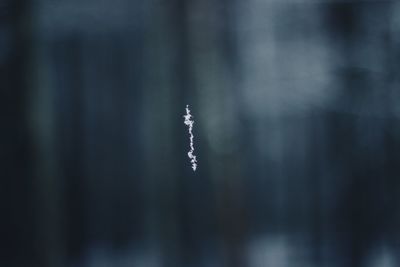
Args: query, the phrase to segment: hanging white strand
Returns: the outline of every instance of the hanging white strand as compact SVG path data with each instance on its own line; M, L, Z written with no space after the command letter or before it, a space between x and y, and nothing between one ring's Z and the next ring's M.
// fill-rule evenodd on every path
M182 116L185 118L184 124L189 126L190 144L190 151L188 152L188 156L191 160L190 163L191 161L193 171L196 171L197 165L197 161L196 156L192 153L194 153L194 146L193 144L194 136L192 131L193 129L194 120L192 119L193 117L190 113L189 105L186 105L186 115Z

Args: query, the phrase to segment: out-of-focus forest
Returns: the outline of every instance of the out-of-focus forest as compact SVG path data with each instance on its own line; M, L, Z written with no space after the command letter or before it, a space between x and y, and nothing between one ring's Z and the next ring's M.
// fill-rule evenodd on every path
M400 262L400 2L387 0L112 0L1 0L0 5L0 100L2 124L0 135L0 266L11 267L349 267L396 267ZM194 118L194 144L199 166L196 172L192 171L188 157L189 137L183 118L188 103Z

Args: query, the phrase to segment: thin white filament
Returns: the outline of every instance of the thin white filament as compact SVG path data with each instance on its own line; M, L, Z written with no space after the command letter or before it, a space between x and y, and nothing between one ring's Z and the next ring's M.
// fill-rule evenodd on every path
M194 137L192 130L193 130L194 120L192 119L193 117L190 113L189 105L186 105L186 115L182 116L185 118L184 123L189 126L190 144L190 151L188 152L188 156L190 159L190 163L191 161L193 171L196 171L197 165L197 161L196 156L192 153L194 153L194 147L193 143Z

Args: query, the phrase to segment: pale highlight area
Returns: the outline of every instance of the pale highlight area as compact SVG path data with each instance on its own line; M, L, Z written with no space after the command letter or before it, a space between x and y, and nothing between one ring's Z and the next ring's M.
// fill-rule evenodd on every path
M184 115L185 120L184 123L189 126L190 144L190 151L188 152L188 156L191 160L192 166L193 171L196 171L197 165L197 161L196 156L192 153L194 153L194 146L193 144L194 136L192 131L193 129L194 120L192 120L193 116L190 113L189 105L187 105L186 108L186 115Z

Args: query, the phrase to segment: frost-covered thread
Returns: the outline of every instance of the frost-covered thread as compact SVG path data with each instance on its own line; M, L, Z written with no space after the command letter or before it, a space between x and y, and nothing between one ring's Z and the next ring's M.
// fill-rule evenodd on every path
M193 171L196 171L197 165L197 161L196 157L193 153L194 151L194 147L193 142L194 138L192 130L193 128L194 120L192 120L193 116L190 113L189 105L186 105L186 115L182 116L185 118L184 124L189 126L190 144L190 151L188 152L188 156L191 160L189 161L191 162Z

